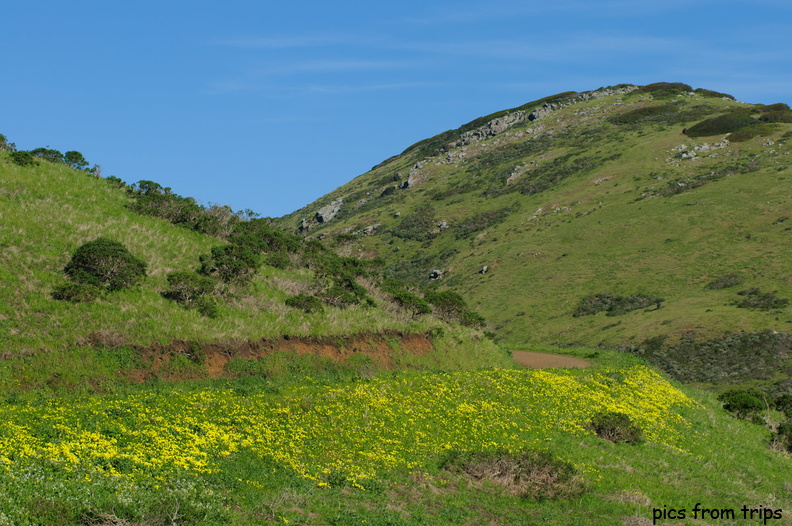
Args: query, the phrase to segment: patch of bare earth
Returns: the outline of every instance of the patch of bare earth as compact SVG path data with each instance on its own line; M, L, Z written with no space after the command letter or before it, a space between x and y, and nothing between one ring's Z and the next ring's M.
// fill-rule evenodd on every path
M580 358L564 355L545 353L522 351L512 351L512 356L515 363L524 367L537 369L552 368L583 368L590 367L592 364L588 361Z

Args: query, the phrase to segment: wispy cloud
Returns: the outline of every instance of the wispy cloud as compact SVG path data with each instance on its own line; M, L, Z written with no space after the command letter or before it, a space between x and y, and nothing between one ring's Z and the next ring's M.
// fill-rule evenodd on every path
M269 75L285 75L301 73L312 73L358 71L379 70L400 69L417 66L419 63L414 61L372 60L340 59L342 60L317 60L262 67L256 70L256 74Z
M223 47L256 49L277 49L302 48L324 46L335 44L351 43L351 38L337 35L305 35L303 36L287 36L265 37L250 36L242 37L218 38L212 40L210 44Z

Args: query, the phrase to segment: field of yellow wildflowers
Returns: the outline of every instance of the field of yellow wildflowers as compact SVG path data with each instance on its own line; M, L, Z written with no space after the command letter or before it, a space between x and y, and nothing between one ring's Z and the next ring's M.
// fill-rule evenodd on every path
M248 383L246 387L146 387L128 394L19 401L0 405L0 524L110 524L108 517L140 524L250 524L294 521L315 524L373 523L390 516L386 524L471 523L470 504L440 505L446 515L432 519L425 511L409 512L398 504L425 498L409 497L410 488L424 487L445 499L457 494L493 493L495 509L503 507L499 499L516 499L453 479L437 469L437 459L449 451L547 450L578 468L588 488L605 488L610 482L610 463L632 463L626 455L646 455L646 462L694 462L706 442L699 421L707 410L648 367L637 365L623 368L597 367L585 370L491 370L438 373L393 373L371 379L324 386L308 379L284 389L267 389L265 384ZM628 414L644 431L647 443L635 447L602 442L585 425L598 411L618 411ZM517 499L507 516L541 511L550 519L570 507L579 519L586 511L586 495L572 502L543 504ZM358 510L330 502L378 503ZM640 502L653 501L644 489Z

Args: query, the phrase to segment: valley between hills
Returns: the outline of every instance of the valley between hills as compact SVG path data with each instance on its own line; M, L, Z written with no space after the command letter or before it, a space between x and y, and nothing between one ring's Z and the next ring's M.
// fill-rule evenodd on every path
M415 144L304 208L279 219L199 203L145 178L133 183L102 175L77 152L40 148L24 152L0 134L0 525L167 525L286 524L326 525L511 524L792 524L792 273L791 111L787 104L749 105L721 92L664 82L558 94L478 119Z

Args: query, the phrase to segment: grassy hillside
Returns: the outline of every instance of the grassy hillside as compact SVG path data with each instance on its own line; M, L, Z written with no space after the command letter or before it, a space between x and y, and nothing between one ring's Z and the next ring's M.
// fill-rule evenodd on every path
M598 363L594 368L564 371L492 370L440 373L403 372L356 382L309 381L272 383L232 381L141 389L112 395L46 400L14 400L0 406L3 424L0 430L0 524L313 524L317 525L510 524L721 524L708 518L692 521L696 503L710 510L733 510L741 523L741 508L783 510L769 524L788 524L792 495L788 481L790 456L768 449L768 433L764 427L728 417L712 398L676 387L637 360L615 354L583 352ZM613 443L597 437L588 424L601 411L618 411L630 416L643 431L643 443ZM687 521L660 519L670 509L687 511Z
M786 305L792 297L791 251L792 173L789 140L792 136L792 114L785 104L766 106L738 102L724 94L673 84L618 86L580 94L563 94L485 117L417 144L319 200L281 220L290 229L301 225L307 237L330 236L347 243L349 252L385 258L393 275L424 285L459 292L482 314L503 342L624 347L641 353L660 354L659 362L678 355L679 345L713 340L733 331L792 331L792 314ZM342 198L339 214L324 223L312 219L320 206ZM771 363L778 371L792 358L788 348ZM767 371L765 381L778 380ZM707 383L718 378L697 378ZM439 280L429 277L437 269Z
M168 274L175 271L193 271L200 266L199 258L229 242L135 212L128 207L133 201L131 194L110 181L96 178L86 172L43 160L32 166L20 166L10 161L10 152L0 152L0 351L0 384L5 388L43 387L78 389L111 385L116 381L159 375L185 378L206 377L205 355L232 357L243 348L253 349L253 358L263 354L268 344L287 351L290 345L272 343L291 337L296 347L302 337L303 352L319 352L318 340L339 337L341 348L357 334L393 341L392 349L408 356L414 353L402 345L399 334L429 334L431 352L451 353L475 337L478 353L461 354L453 361L459 366L468 360L467 366L503 364L508 358L475 330L452 326L433 317L412 315L376 287L376 276L356 278L366 287L360 293L372 301L340 307L328 304L311 313L284 303L297 294L319 294L333 284L336 277L319 276L317 270L294 254L276 269L265 259L251 278L241 282L213 280L213 300L219 309L216 316L206 316L162 296L169 289ZM104 294L94 301L75 303L53 299L53 290L71 280L63 271L77 247L102 236L119 242L147 265L147 277L137 286ZM433 359L416 357L426 367ZM335 354L343 362L343 349L336 349Z

